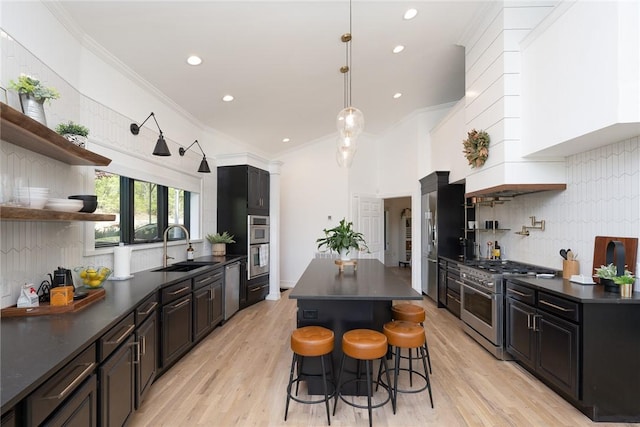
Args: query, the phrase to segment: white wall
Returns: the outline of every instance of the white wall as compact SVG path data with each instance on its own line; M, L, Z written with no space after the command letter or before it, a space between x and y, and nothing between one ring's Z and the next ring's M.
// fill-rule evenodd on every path
M171 103L128 78L124 70L115 68L83 47L50 13L41 2L12 2L2 4L0 49L1 55L0 85L6 87L22 73L38 76L48 86L56 87L62 98L45 105L48 126L52 128L61 121L74 120L90 128L88 149L113 158L112 164L103 170L131 171L133 177L153 177L172 185L180 183L211 197L202 197L201 213L203 220L202 228L195 226L201 236L216 231L216 174L205 175L196 173L200 157L189 153L184 158L177 155L178 146L185 146L198 139L209 157L211 168L215 167L215 156L220 150L239 151L246 149L216 132L202 129L180 111L172 108ZM68 222L64 223L0 221L1 232L0 247L0 293L2 307L15 304L20 285L24 283L38 284L59 265L70 267L91 264L113 266L112 249L94 250L86 236L92 236L93 223ZM2 141L0 160L3 174L29 177L31 186L49 187L52 197L65 197L71 194L92 193L94 167L72 167ZM140 123L151 111L155 112L173 156L159 160L151 155L157 136L153 122L136 137L129 132L129 123ZM134 272L162 265L162 244L136 245L133 252L131 271ZM179 260L187 258L184 243L169 246L169 254ZM210 246L197 239L194 246L198 256L210 252ZM19 109L19 103L14 93L9 92L9 105ZM215 137L215 144L208 144Z
M523 137L527 143L524 153L534 153L576 138L582 139L564 148L565 155L590 150L611 140L599 138L584 138L586 134L621 123L640 123L640 2L604 2L578 1L569 3L552 15L543 31L534 32L525 42L523 49L523 111L528 119L523 122ZM640 127L636 126L633 134L637 134Z

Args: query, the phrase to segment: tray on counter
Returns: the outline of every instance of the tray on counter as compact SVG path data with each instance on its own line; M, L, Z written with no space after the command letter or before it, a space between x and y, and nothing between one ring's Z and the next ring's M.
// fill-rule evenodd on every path
M3 308L0 313L0 317L11 317L34 316L65 313L70 312L77 312L98 301L104 298L106 293L104 288L92 290L87 291L88 295L84 298L79 300L75 300L70 304L63 306L51 306L48 302L42 303L37 307L23 307L19 308L15 306Z

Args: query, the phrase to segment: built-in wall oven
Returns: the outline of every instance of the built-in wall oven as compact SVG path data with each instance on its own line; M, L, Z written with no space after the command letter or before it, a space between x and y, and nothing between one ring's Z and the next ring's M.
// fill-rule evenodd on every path
M248 215L248 269L248 278L252 279L259 276L265 275L269 273L269 216Z

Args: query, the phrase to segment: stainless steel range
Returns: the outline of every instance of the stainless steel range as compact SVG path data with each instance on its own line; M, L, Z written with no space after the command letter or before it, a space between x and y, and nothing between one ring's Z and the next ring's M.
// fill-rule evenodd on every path
M477 341L497 358L503 360L510 358L505 349L505 339L504 282L507 277L543 274L554 274L558 272L546 268L512 261L490 260L474 261L460 266L460 275L463 282L461 292L461 318L464 323L463 328L465 332Z

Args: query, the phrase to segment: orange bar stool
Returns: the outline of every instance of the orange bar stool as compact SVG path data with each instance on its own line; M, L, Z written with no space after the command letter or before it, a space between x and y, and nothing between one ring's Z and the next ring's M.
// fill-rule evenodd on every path
M418 305L407 303L392 305L392 320L406 321L420 324L424 329L424 322L426 318L426 314L424 308ZM431 363L427 340L425 336L424 348L426 352L429 370L429 373L432 373ZM411 365L411 350L410 350L408 359Z
M381 407L391 400L394 414L395 414L395 404L392 398L390 383L390 378L388 373L386 356L388 348L388 342L385 335L377 331L366 329L354 329L343 334L342 343L343 356L342 356L335 398L334 409L333 413L335 414L339 398L346 403L352 406L363 409L368 408L369 426L372 427L372 409ZM381 385L386 389L387 395L384 401L372 405L373 390L372 371L372 360L380 359L385 368L387 379L387 384L382 383L379 379L375 382L376 386ZM367 390L367 406L361 405L346 400L342 394L342 387L351 382L359 383L366 382ZM342 379L346 356L356 360L358 364L358 376L355 378L342 383ZM366 380L360 379L360 362L365 362L365 368Z
M394 407L397 407L397 393L416 393L428 389L432 408L434 407L433 402L431 386L426 362L427 354L424 346L425 342L425 337L424 328L417 323L404 321L393 321L386 323L383 327L383 331L394 354L394 383L392 389ZM425 385L417 389L398 389L398 379L400 375L400 371L410 371L410 375L414 373L425 380ZM424 374L416 370L414 371L412 367L406 368L400 368L401 353L402 349L416 349L416 359L421 359L424 370ZM378 374L378 382L380 383L382 365ZM411 361L411 351L408 359ZM421 354L418 358L418 352ZM413 387L411 382L410 387Z
M327 371L324 357L328 357L328 366L332 366L331 355L334 348L334 332L326 328L318 326L306 326L294 330L291 335L291 348L293 352L289 382L287 386L287 396L284 419L286 422L287 418L289 405L291 399L297 402L307 404L325 403L328 422L330 426L329 400L333 397L335 391L329 393L328 388ZM324 395L323 399L309 400L302 399L297 397L299 381L303 381L308 377L321 376L322 378ZM303 374L302 365L305 357L320 357L322 374ZM296 384L295 396L292 395L291 390L294 383ZM294 373L297 365L297 375L294 379ZM329 380L333 385L333 379Z

